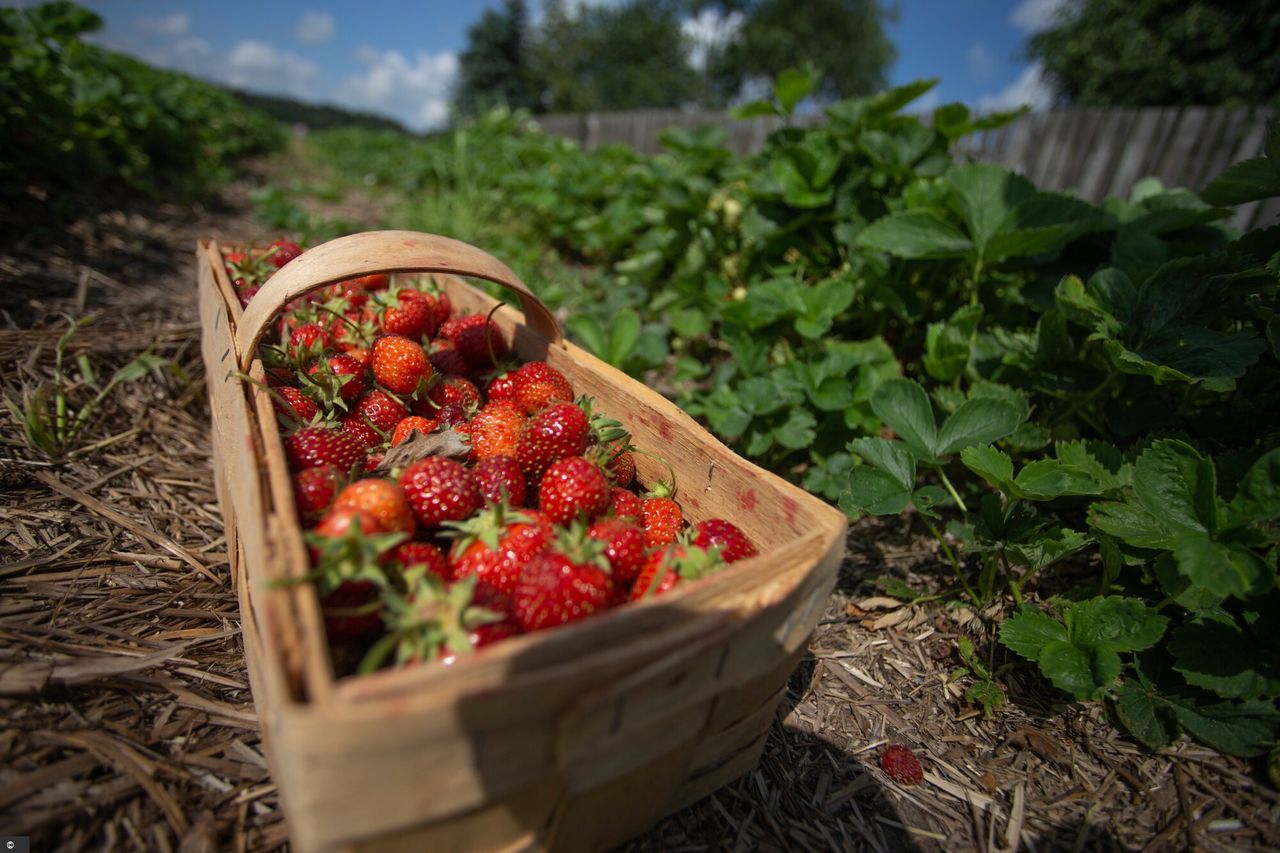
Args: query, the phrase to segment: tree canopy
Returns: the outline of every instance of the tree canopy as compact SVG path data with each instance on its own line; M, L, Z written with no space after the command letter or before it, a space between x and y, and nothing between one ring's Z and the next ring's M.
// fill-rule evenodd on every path
M1280 102L1280 0L1254 0L1245 3L1220 0L1078 0L1062 9L1054 25L1032 36L1027 47L1028 57L1041 62L1060 101L1085 106L1272 104Z
M527 51L528 17L524 0L506 0L502 11L486 10L480 20L468 28L468 46L459 59L459 79L454 98L454 111L471 113L500 104L515 108L534 108L537 104L537 94L531 80Z

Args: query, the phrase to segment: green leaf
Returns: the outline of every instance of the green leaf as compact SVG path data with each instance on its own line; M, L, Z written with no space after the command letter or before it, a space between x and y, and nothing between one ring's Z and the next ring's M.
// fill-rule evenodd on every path
M1264 646L1234 625L1218 621L1199 621L1183 625L1172 632L1167 648L1176 660L1174 668L1184 676L1188 684L1207 689L1224 698L1251 699L1269 699L1280 695L1280 662L1266 652Z
M1158 750L1174 744L1180 735L1180 727L1175 713L1152 688L1143 685L1135 679L1127 678L1114 695L1115 710L1122 725L1142 743L1150 749Z
M1274 744L1280 725L1280 714L1272 702L1259 701L1239 703L1229 702L1206 706L1198 705L1188 699L1167 696L1166 701L1173 710L1184 729L1202 742L1219 751L1238 756L1249 757L1265 754Z
M982 706L985 716L989 716L995 711L1003 707L1005 703L1005 695L1003 690L992 681L981 680L973 683L965 691L965 699L971 704L977 704Z
M629 308L624 308L615 315L610 327L609 343L606 360L612 365L620 367L631 353L640 337L641 325L641 320L637 312Z
M969 336L956 327L945 323L931 323L926 331L926 351L921 361L930 377L941 382L950 382L962 374L969 361L970 355Z
M597 318L589 314L579 313L570 317L566 324L571 332L584 347L602 359L606 357L607 346L604 328Z
M1280 195L1280 173L1274 163L1263 157L1256 157L1233 165L1211 182L1200 194L1203 200L1212 205L1239 205Z
M1055 686L1078 699L1099 699L1119 676L1122 666L1118 655L1109 648L1086 648L1064 641L1056 641L1045 645L1039 659L1040 670Z
M136 381L144 377L153 370L170 367L173 363L160 356L150 353L142 353L136 357L113 374L110 384L131 382Z
M960 455L961 462L984 480L1010 497L1020 497L1019 489L1013 484L1013 463L1011 458L1002 451L990 446L972 446L964 449Z
M899 257L915 259L965 258L973 249L972 243L952 224L933 211L921 209L892 213L874 222L858 234L855 242L860 246Z
M937 426L928 397L922 386L912 380L894 379L882 383L876 390L871 399L872 410L885 424L889 426L914 454L921 459L932 459L938 442Z
M1036 571L1062 558L1078 551L1094 541L1093 537L1069 528L1051 527L1039 531L1031 536L1027 541L1008 545L1005 550L1008 557L1014 563Z
M1063 624L1036 609L1025 605L1014 615L1006 619L1000 626L999 637L1001 643L1019 655L1034 661L1039 660L1046 646L1051 643L1067 641L1067 629Z
M937 438L935 456L944 456L954 453L966 447L993 442L1012 433L1022 421L1026 412L1002 400L989 397L970 397L945 421Z
M1272 573L1266 565L1249 551L1210 540L1206 534L1195 532L1179 533L1172 549L1179 573L1197 586L1221 595L1230 595L1242 598L1267 591L1272 585Z
M901 444L879 437L865 437L849 442L848 447L849 451L860 456L863 460L880 468L889 473L904 490L910 490L914 488L916 476L916 462Z
M1035 187L1030 181L1004 168L989 164L974 164L953 169L947 177L954 191L958 210L968 227L971 238L980 255L984 254L986 246L995 235L1003 230L1017 205L1035 195Z
M1272 450L1254 463L1239 482L1236 494L1228 508L1229 527L1241 526L1245 524L1272 521L1280 516L1280 450Z
M895 113L908 104L934 88L939 83L939 78L923 78L900 86L884 90L865 100L867 111L874 115L887 115Z
M813 92L821 77L813 68L802 69L791 68L782 71L778 76L774 86L774 96L780 105L783 114L789 117L798 103Z
M1160 518L1164 527L1178 531L1215 532L1218 526L1218 510L1216 492L1216 476L1211 462L1186 443L1175 440L1158 440L1144 451L1135 464L1133 486L1136 496L1146 509Z
M862 513L877 515L896 515L904 511L911 502L911 488L905 488L894 475L886 470L863 465L856 467L850 475L848 490L838 498L841 509L852 517Z
M731 109L729 114L732 118L742 120L768 116L780 116L779 108L771 100L761 99Z
M786 421L774 430L774 438L780 445L789 449L800 449L810 446L816 437L815 429L817 422L813 414L806 409L797 407L791 410Z
M1107 648L1117 652L1143 650L1151 647L1162 637L1168 624L1168 619L1138 599L1115 596L1106 596L1072 604L1064 613L1071 642L1084 647Z
M1089 520L1091 525L1102 532L1108 534L1136 547L1155 549L1172 549L1178 537L1162 523L1159 516L1149 511L1142 505L1131 501L1120 502L1094 502L1089 509Z

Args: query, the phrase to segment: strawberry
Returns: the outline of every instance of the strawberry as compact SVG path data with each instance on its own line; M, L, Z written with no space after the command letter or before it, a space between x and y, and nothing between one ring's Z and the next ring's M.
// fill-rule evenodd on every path
M588 417L582 409L572 403L556 403L549 406L528 420L522 432L516 454L530 484L539 482L544 472L555 462L568 457L581 456L586 448L589 426Z
M259 293L261 287L253 286L245 287L237 292L237 298L242 308L247 308L252 299Z
M287 351L299 362L305 362L333 348L333 340L327 329L318 323L310 322L301 325L293 329L288 338Z
M516 459L521 440L521 435L527 420L522 410L513 401L491 401L477 412L470 422L470 437L473 459L481 460L495 456L508 456Z
M487 587L501 595L513 595L518 580L526 565L549 545L553 537L551 523L538 512L513 511L500 502L489 506L468 520L449 524L450 534L457 536L450 550L450 563L454 578L459 579L475 575L481 587Z
M894 781L900 784L909 785L917 784L923 780L923 770L917 757L911 750L901 744L894 744L887 747L881 754L879 764L882 770Z
M377 591L387 581L382 563L387 553L405 537L402 533L385 533L374 517L359 509L347 508L330 511L306 538L313 566L311 577L320 596L327 630L331 639L357 638L378 628L380 621Z
M450 375L470 378L473 373L471 366L459 351L453 342L442 338L433 338L430 343L428 358L436 372L445 375Z
M432 377L433 371L424 351L419 344L403 336L387 335L375 340L370 353L369 364L376 383L393 392L406 395L414 394L422 383Z
M643 530L636 525L619 519L607 519L595 522L588 530L588 536L603 543L605 548L605 555L610 564L614 582L618 587L629 586L639 574L646 557L645 540Z
M407 501L403 490L397 483L381 478L367 478L353 482L338 493L333 505L334 510L349 509L361 510L376 520L382 530L410 535L414 533L416 526L415 516Z
M337 406L345 410L348 404L359 396L365 388L363 365L349 353L339 353L317 361L309 367L303 380L305 384L308 395L326 407Z
M392 591L385 594L387 605L384 620L389 632L385 639L372 647L360 665L360 671L366 672L378 667L393 653L396 664L418 664L436 660L451 662L459 655L470 653L473 649L472 634L482 625L503 620L502 614L488 611L475 605L475 580L471 578L449 585L429 571L417 570L407 576L407 593L403 595Z
M706 550L719 547L719 554L726 564L757 555L757 549L739 528L727 520L717 518L698 522L694 527L693 545Z
M610 494L608 511L616 518L631 521L637 524L641 524L643 519L643 505L641 499L633 493L621 487L613 486L610 490Z
M507 354L508 347L497 325L484 315L474 314L450 319L439 328L440 336L453 342L472 369L484 370L493 366Z
M224 256L227 275L231 280L234 287L238 290L257 287L265 283L276 268L268 262L264 255L256 255L252 252L231 252Z
M516 399L526 413L533 415L554 401L573 402L573 389L567 378L559 371L544 362L533 361L522 364L512 377Z
M615 485L624 487L630 485L634 479L635 471L635 465L634 456L628 451L624 451L615 455L606 463L606 470Z
M407 288L402 288L391 292L380 301L383 308L379 322L384 333L400 335L415 340L431 336L436 332L437 321L433 298L427 294Z
M651 551L642 566L631 589L630 600L637 601L664 593L683 581L694 581L727 565L716 553L676 543L671 545Z
M489 401L502 400L510 400L518 402L516 393L515 372L507 371L497 375L490 380L486 388L486 393Z
M440 411L438 417L440 425L447 427L453 426L460 429L461 425L469 423L466 412L459 406L455 404L450 404L443 407Z
M303 469L292 476L295 501L299 514L304 523L311 524L323 516L332 504L339 485L340 471L331 463Z
M546 471L540 482L538 495L539 507L553 523L567 524L577 518L584 517L589 522L607 510L609 499L609 484L598 466L583 457L573 456L556 461Z
M438 419L430 419L415 415L411 415L401 419L395 426L391 440L391 446L397 446L407 440L411 433L416 432L426 435L430 434L439 424Z
M580 619L606 609L612 601L614 586L602 543L586 537L579 527L562 534L554 543L528 563L516 584L514 598L516 619L524 630L531 631L552 627Z
M673 543L680 532L683 522L682 508L674 499L664 494L657 494L642 500L642 521L646 536L646 545L651 548L661 547Z
M362 276L351 279L350 283L356 285L369 292L374 292L384 290L390 285L390 277L386 274L369 274L371 275Z
M403 471L400 482L417 518L424 527L434 529L449 521L460 521L472 515L484 502L473 477L462 465L446 457L431 456L418 460Z
M420 401L414 409L423 408L418 414L431 415L446 405L455 404L461 406L464 411L475 412L481 406L481 396L477 387L468 379L458 376L442 376L432 383L426 401Z
M278 239L269 244L266 258L275 268L279 269L301 255L303 251L298 244L288 240Z
M371 448L382 444L393 431L402 419L408 416L408 412L404 405L393 396L379 389L372 389L363 395L357 403L353 411L342 420L342 429L359 438L365 446Z
M363 308L369 298L368 291L353 279L332 284L322 292L328 306L342 315L349 311L356 312Z
M347 433L329 427L309 426L298 430L285 439L286 454L291 467L296 471L331 463L341 472L347 472L358 466L362 468L366 460L366 450L357 439Z
M505 501L511 506L520 507L524 505L527 497L527 487L521 467L512 457L499 455L484 458L473 467L472 473L482 494L487 502L494 503Z
M277 413L288 419L302 423L310 422L318 413L318 408L315 402L310 399L298 388L285 386L275 389L279 398L273 397L273 406Z
M448 294L441 289L437 289L436 293L434 294L436 298L437 326L442 326L450 319L452 312L452 305Z
M399 545L390 552L388 559L400 565L402 573L418 567L422 567L442 580L447 581L452 579L452 573L447 557L435 544L421 541L408 541Z

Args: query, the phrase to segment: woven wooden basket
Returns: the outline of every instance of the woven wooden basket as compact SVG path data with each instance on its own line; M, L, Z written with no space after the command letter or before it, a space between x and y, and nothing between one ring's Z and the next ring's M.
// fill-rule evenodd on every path
M311 249L277 273L243 312L224 270L219 244L206 240L197 246L203 348L211 405L214 462L254 699L293 842L299 850L600 850L641 833L665 815L697 800L749 770L758 758L789 675L802 655L830 592L844 551L846 521L840 512L732 453L666 399L563 339L554 316L503 263L462 242L413 232L389 231L350 235ZM651 601L629 605L571 625L503 641L450 666L426 665L337 679L329 656L317 596L309 586L272 583L305 575L307 560L281 440L268 394L231 375L238 370L263 379L256 345L288 300L324 285L365 274L433 273L461 311L488 312L497 301L458 277L484 278L516 293L525 311L501 307L494 318L523 360L545 359L631 431L636 446L663 455L674 468L685 513L693 520L718 516L732 518L758 545L761 555ZM658 462L640 456L638 477L647 482L665 473Z

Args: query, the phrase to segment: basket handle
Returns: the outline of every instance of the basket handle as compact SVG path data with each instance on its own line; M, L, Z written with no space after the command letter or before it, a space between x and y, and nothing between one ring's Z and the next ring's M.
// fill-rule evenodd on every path
M527 322L548 341L558 344L562 339L562 332L553 314L507 266L482 250L458 240L420 232L387 230L366 232L340 237L308 250L275 273L248 304L237 327L235 340L240 368L247 372L263 336L278 313L293 299L329 284L370 274L420 272L441 273L485 279L500 285L518 295Z

